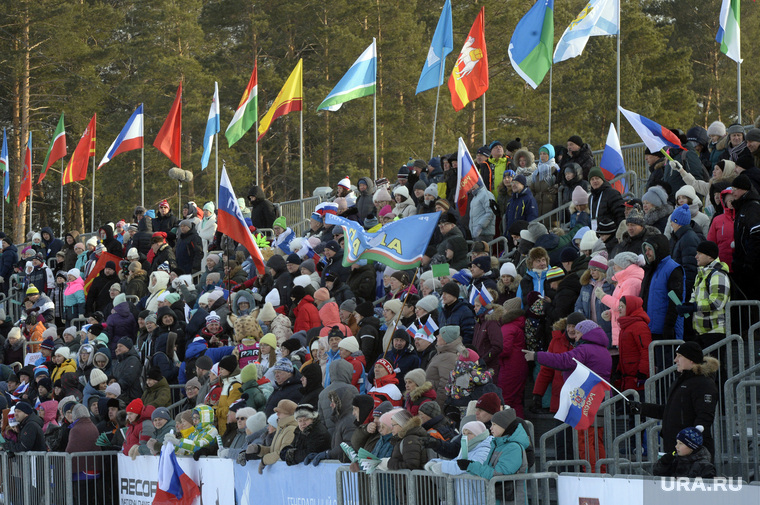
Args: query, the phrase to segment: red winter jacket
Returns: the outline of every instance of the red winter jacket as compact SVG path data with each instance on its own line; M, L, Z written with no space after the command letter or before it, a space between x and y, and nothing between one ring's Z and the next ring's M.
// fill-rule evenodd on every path
M307 294L301 300L293 310L295 321L293 331L295 333L299 331L307 331L311 329L322 325L317 308L316 307L312 296Z
M144 406L138 419L133 423L128 426L122 451L124 455L129 455L129 450L133 445L137 445L142 440L146 442L150 437L143 437L143 422L151 423L151 416L156 407L149 405Z
M652 340L649 326L650 318L643 309L643 302L641 298L631 295L622 297L626 307L626 315L617 319L620 325L619 348L619 362L618 369L622 375L622 390L631 389L644 390L644 380L649 374L649 359L648 348ZM642 375L637 378L637 373Z
M542 366L536 379L533 391L534 395L544 395L549 385L551 384L551 392L550 410L553 414L558 410L559 404L559 394L564 383L564 379L561 370L557 370L546 366ZM574 349L565 331L566 325L566 319L562 318L554 324L552 334L552 339L546 352L559 354L567 352Z

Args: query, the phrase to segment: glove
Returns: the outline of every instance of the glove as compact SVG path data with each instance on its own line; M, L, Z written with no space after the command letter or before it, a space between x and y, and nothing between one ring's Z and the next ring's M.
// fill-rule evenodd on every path
M108 447L111 445L110 440L108 437L107 433L104 433L100 434L96 441L96 445L102 447Z
M696 303L684 303L676 306L676 310L679 315L683 315L692 313L696 311Z
M164 436L164 442L168 442L176 446L180 444L179 438L178 440L175 435L171 433L170 433Z
M466 471L469 465L472 461L471 460L463 459L459 459L461 460L457 460L457 464L460 469L464 471Z
M629 402L630 411L634 414L640 414L641 412L641 403L637 401L633 401Z
M310 453L305 457L304 462L303 460L304 465L309 465L313 459L317 456L317 453Z
M681 172L684 171L683 165L679 162L674 160L669 162L671 169Z
M251 444L249 445L248 445L245 451L245 453L251 455L258 454L260 449L260 448L259 444Z
M524 352L524 357L526 361L530 362L535 360L535 354L537 354L533 351L526 350L522 350L523 354Z
M641 372L637 372L636 376L637 380L637 386L642 386L648 378L647 374L645 374Z
M204 456L212 456L216 454L216 448L213 446L208 446L208 445L198 449L198 450L194 451L193 456L194 461L198 461L200 457Z
M139 446L140 445L136 444L129 449L128 453L129 457L133 460L137 459L136 458L139 454Z
M597 299L599 299L603 298L606 294L602 288L603 287L596 287L594 292Z
M247 462L246 457L246 453L243 451L237 455L236 461L239 465L244 466L245 466Z
M281 451L280 455L280 459L285 462L289 465L292 465L295 453L295 449L293 448L286 448Z
M312 465L316 467L317 466L318 466L321 461L328 458L329 452L330 451L325 451L316 454L312 461Z
M427 436L423 442L426 448L432 450L436 453L441 448L442 442L441 440L433 437Z
M265 465L263 461L260 461L258 468L258 472L261 476L263 473L263 471L266 465Z
M543 411L543 405L542 396L540 395L534 394L533 397L533 401L532 405L529 410L534 413L538 413L542 411Z
M606 310L602 312L601 316L603 320L608 322L611 321L611 314L610 310Z

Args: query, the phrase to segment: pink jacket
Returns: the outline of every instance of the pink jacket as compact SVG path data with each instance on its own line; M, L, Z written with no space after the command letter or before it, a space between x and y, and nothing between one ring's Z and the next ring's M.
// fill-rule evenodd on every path
M715 242L719 248L719 256L720 260L729 266L730 271L732 271L733 248L732 245L734 241L734 221L732 209L726 209L723 214L715 216L710 226L709 231L707 236L707 240Z
M612 333L612 346L618 346L619 335L620 329L618 321L618 310L619 302L623 296L639 296L641 289L641 282L644 276L644 271L639 265L630 265L623 270L613 275L612 279L617 282L615 289L611 295L605 295L600 301L609 308L611 313Z

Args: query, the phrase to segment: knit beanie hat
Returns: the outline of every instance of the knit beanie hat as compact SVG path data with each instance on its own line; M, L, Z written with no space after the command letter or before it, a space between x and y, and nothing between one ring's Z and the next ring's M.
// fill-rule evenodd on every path
M375 362L375 366L380 365L388 374L392 374L394 373L394 369L392 364L388 361L386 359L380 358Z
M406 424L413 417L411 413L404 409L399 409L393 413L391 420L403 428Z
M316 408L310 404L299 404L296 409L294 416L296 420L303 418L308 419L317 419L319 414L317 408Z
M379 422L389 428L393 427L392 426L392 417L397 411L404 410L400 408L395 408L384 413L380 417Z
M373 411L373 417L379 417L388 412L393 411L393 406L390 401L386 400L375 407Z
M493 415L501 410L501 401L496 393L490 392L481 396L477 401L476 408L479 408Z
M748 191L752 190L752 184L750 178L745 174L743 173L734 178L731 184L733 188Z
M374 306L370 301L366 301L357 305L355 311L363 317L370 317L374 315Z
M596 254L598 255L593 256L588 265L590 268L594 268L606 272L608 268L608 263L606 258L600 254Z
M594 166L590 169L588 177L590 182L591 178L596 177L601 178L604 182L605 178L603 174L603 173L599 167Z
M566 323L569 325L576 325L585 320L586 320L586 316L581 312L577 311L570 314L566 319Z
M500 275L507 275L513 278L517 278L517 273L515 265L511 262L507 262L502 264L500 268Z
M442 286L442 293L446 293L456 298L458 298L460 294L460 290L458 285L452 281L453 282L448 282Z
M280 358L272 368L274 372L279 371L291 373L295 371L292 363L289 359L285 358Z
M90 412L86 406L81 404L76 404L72 409L72 420L76 421L77 420L82 418L86 418L90 416ZM18 404L16 409L19 410Z
M197 358L195 363L196 367L202 370L211 370L213 363L212 359L208 356L204 355Z
M496 412L491 419L491 423L499 426L506 430L509 427L511 423L517 419L516 413L514 409L510 407L508 407L503 410Z
M134 413L139 416L142 411L144 406L142 400L138 398L133 400L127 405L126 412L129 413Z
M442 413L441 409L437 401L429 401L422 404L419 408L419 412L424 414L431 418L434 418L438 416Z
M90 373L90 383L94 388L108 381L108 378L104 372L98 368L93 368Z
M442 338L446 343L450 343L454 341L460 337L460 326L448 325L450 326L444 326L440 328L439 333Z
M272 333L267 333L259 341L260 345L263 344L269 345L271 347L276 348L277 346L277 337Z
M575 330L583 335L590 331L600 327L593 321L588 319L576 324Z
M573 191L571 197L573 204L577 206L580 205L588 205L588 193L578 184Z
M246 430L252 432L250 433L255 433L262 430L266 427L267 422L267 418L263 412L258 412L247 419L246 424Z
M340 350L341 348L347 351L352 354L358 352L359 352L360 348L356 337L351 336L346 338L342 339L338 346Z
M384 303L383 308L390 311L394 314L398 314L401 310L403 304L400 300L396 299L392 299Z
M560 259L562 263L575 261L579 255L579 251L572 246L568 246L561 250Z
M711 241L705 240L700 243L697 247L697 252L707 255L711 258L715 259L719 258L719 248L716 243Z
M164 419L168 421L172 420L169 412L167 408L163 407L160 407L155 409L151 415L151 420L160 419Z
M439 308L439 301L437 297L433 295L427 295L421 299L416 303L416 307L426 311L428 314Z
M626 224L633 224L641 226L645 226L645 219L643 211L639 205L635 205L626 218Z
M485 424L479 421L471 421L462 426L462 431L467 430L473 434L473 435L477 436L487 431Z
M409 380L413 382L418 386L422 386L426 381L426 372L421 368L417 368L406 373L405 377L404 375L405 380Z
M703 443L703 436L696 428L688 427L681 430L677 435L676 439L680 441L685 445L694 451L698 450L702 447Z
M676 354L679 354L693 362L697 364L700 364L704 362L704 358L703 351L699 344L694 341L688 341L680 345L676 349Z
M277 315L277 314L272 303L266 302L263 307L259 314L259 320L264 321L273 321Z
M553 267L549 269L546 275L546 282L552 282L562 280L566 275L564 271L561 267Z
M33 407L28 403L24 401L23 401L16 403L16 411L20 411L26 414L27 415L31 415L34 411Z
M650 203L657 208L661 207L667 203L668 195L662 187L658 186L653 186L648 190L646 191L642 197L642 201L646 201Z
M583 235L579 244L579 250L583 251L588 250L592 250L598 239L596 231L591 230L587 230Z
M313 298L317 303L326 302L330 299L330 295L328 290L323 287L318 289L315 293Z
M355 301L352 299L346 299L340 306L340 310L344 310L350 313L353 313L356 309L357 305Z
M112 394L116 396L117 397L121 395L121 388L118 382L114 382L106 387L105 394Z
M61 347L55 351L55 355L63 357L66 360L70 359L70 349L67 347Z
M670 220L674 223L680 226L684 226L689 225L691 220L691 216L688 203L683 205L675 209L671 215Z
M726 135L726 129L725 124L720 121L715 121L710 124L707 130L708 136L716 135L722 137Z
M225 356L220 360L219 364L220 368L225 370L231 374L237 369L238 365L238 361L236 356L231 354Z

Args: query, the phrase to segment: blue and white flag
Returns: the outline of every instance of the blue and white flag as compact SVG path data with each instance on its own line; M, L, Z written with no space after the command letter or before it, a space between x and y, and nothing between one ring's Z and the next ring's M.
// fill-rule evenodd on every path
M452 14L450 0L446 0L429 48L426 60L421 73L416 91L416 94L442 85L444 81L444 70L446 57L453 49L453 31Z
M590 37L597 36L617 35L619 31L619 11L618 0L590 0L574 20L569 25L558 42L553 57L553 62L557 63L581 55Z
M207 167L210 158L213 136L220 132L220 113L218 89L218 85L215 81L215 90L210 108L205 132L203 142L203 151L201 163L203 170Z
M337 111L341 108L342 104L353 99L374 94L376 89L377 59L376 41L373 37L373 42L359 57L318 107L317 110Z
M348 266L361 259L374 260L398 270L407 270L418 266L426 249L440 217L440 212L436 212L407 217L384 225L379 231L372 233L367 233L360 224L335 215L329 214L325 216L325 223L341 226L345 237L345 251L343 259L343 265Z
M6 133L6 129L4 127L3 132L3 138L2 149L0 152L0 168L4 173L4 188L3 192L5 200L8 200L9 196L9 161L7 139Z

